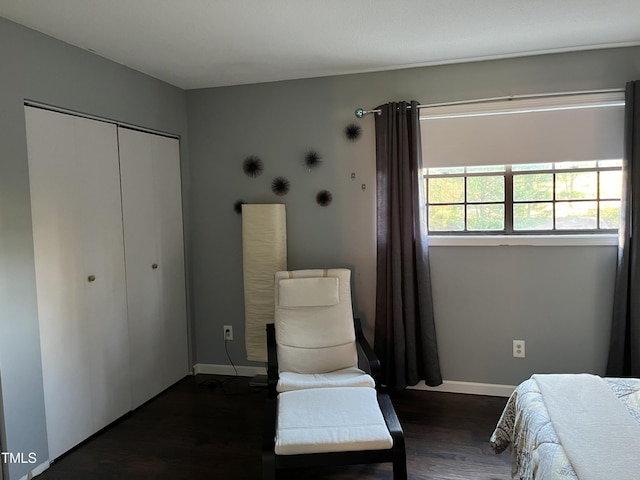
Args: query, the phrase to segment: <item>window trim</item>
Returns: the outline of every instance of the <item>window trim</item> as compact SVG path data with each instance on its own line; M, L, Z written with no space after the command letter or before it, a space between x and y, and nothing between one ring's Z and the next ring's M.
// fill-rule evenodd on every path
M521 246L545 247L586 246L602 246L617 247L619 244L619 238L618 234L590 234L578 235L574 234L560 235L550 235L439 235L438 236L430 235L428 239L428 243L430 247L498 247Z

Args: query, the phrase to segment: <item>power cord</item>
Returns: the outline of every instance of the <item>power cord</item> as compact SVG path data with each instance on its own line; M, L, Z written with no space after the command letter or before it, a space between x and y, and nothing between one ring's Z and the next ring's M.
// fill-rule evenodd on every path
M225 332L225 337L224 341L225 349L226 354L229 361L234 370L235 374L235 377L238 377L238 373L235 365L231 358L231 357L228 350L228 344L227 346L228 341L226 337L226 334L228 331Z
M248 379L239 376L237 369L230 355L228 348L228 341L227 336L230 332L230 330L225 330L225 336L224 340L225 352L230 363L234 371L235 375L221 380L216 378L207 380L198 385L210 388L218 388L227 396L258 393L264 390L262 389L249 386ZM227 388L227 385L233 385L233 383L238 383L238 380L243 381L243 385L233 391Z

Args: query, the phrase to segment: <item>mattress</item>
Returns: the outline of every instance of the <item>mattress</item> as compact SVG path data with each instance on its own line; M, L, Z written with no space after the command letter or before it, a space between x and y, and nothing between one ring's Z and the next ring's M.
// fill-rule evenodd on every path
M493 450L498 454L510 449L512 454L512 477L524 480L579 480L551 422L541 391L535 379L531 378L519 385L510 397L490 439ZM617 398L627 409L632 418L636 420L640 428L640 380L624 378L603 378L604 382L609 386ZM604 430L602 436L603 441L609 442L616 441ZM637 462L636 458L630 461Z

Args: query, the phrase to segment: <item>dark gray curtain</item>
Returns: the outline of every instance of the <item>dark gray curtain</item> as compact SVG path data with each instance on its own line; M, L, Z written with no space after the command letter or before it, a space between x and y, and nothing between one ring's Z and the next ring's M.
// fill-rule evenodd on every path
M638 254L640 246L640 92L640 81L627 83L625 98L625 140L623 164L623 192L621 221L619 233L620 241L619 245L611 336L608 363L606 372L607 376L632 377L640 377L640 266L638 262Z
M406 102L391 103L378 107L382 113L376 116L377 217L377 282L374 348L382 363L382 383L390 389L401 389L424 380L427 385L434 386L442 383L437 348L433 309L426 229L425 203L421 162L421 145L418 102L412 101L409 109Z

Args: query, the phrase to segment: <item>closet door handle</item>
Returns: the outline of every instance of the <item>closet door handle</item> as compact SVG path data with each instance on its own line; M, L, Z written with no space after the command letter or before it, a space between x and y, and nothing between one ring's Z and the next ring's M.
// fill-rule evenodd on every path
M152 269L156 269L158 268L158 264L157 263L153 263L152 265Z
M95 275L89 275L87 280L89 281L87 282L94 282L96 279Z

